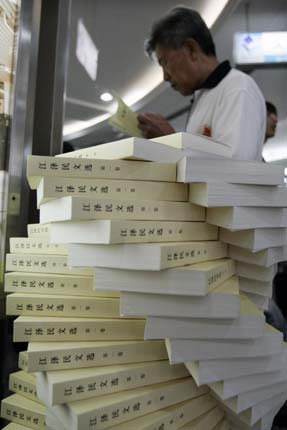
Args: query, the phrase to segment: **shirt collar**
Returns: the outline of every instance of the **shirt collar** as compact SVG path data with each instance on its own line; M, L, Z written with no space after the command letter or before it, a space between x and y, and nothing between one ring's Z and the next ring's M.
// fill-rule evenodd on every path
M226 75L230 72L231 68L229 61L225 61L221 63L220 63L216 68L201 85L199 89L211 89L215 87L224 79Z

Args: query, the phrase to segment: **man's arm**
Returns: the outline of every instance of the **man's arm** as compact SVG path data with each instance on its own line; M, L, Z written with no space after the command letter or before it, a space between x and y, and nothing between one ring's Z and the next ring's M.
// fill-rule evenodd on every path
M148 113L143 113L138 115L138 126L143 133L144 137L148 139L152 139L153 138L171 134L176 132L174 129L164 117L158 114Z

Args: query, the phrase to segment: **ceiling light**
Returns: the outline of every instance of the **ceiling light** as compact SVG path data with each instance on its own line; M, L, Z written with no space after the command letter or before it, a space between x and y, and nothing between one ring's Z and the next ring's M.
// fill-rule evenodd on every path
M104 93L103 92L100 96L100 99L103 101L108 102L113 100L113 97L111 93L107 92Z

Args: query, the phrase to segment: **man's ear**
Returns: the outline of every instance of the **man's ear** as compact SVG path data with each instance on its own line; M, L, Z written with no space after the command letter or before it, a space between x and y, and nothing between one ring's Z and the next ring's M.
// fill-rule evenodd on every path
M190 38L186 39L183 45L186 49L191 57L194 57L198 55L201 50L199 45L193 38Z

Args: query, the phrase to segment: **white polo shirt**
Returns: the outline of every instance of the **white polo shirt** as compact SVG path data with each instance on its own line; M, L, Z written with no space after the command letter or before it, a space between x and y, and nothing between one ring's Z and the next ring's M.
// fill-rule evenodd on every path
M265 101L261 92L254 80L250 77L242 72L232 68L227 75L213 88L209 89L203 89L196 91L193 105L191 111L190 117L188 121L186 131L192 133L205 135L210 137L229 146L230 150L228 154L229 158L234 158L246 160L262 160L262 148L265 136L266 118L266 110Z

